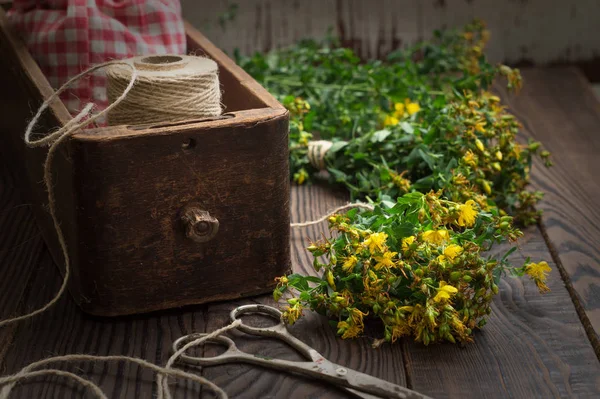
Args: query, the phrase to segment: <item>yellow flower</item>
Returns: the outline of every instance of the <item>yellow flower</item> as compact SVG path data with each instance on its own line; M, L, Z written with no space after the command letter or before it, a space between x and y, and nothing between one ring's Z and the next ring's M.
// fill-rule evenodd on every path
M451 296L457 293L458 292L457 288L447 284L446 282L442 281L441 281L438 289L436 290L438 291L435 297L433 298L435 302L442 302L451 298Z
M373 254L378 252L381 253L385 252L387 248L386 243L388 236L386 233L380 232L382 233L373 233L369 235L367 239L363 243L363 245L368 248L371 253Z
M303 131L301 131L300 134L299 145L304 146L308 146L308 144L309 140L313 138L313 135L310 133ZM299 127L302 128L302 126Z
M409 335L411 331L410 326L404 321L399 324L393 325L392 327L391 338L391 342L393 343L399 338L406 335Z
M480 121L475 124L475 130L479 132L484 133L485 131L484 126L485 128L486 122L484 121ZM483 151L482 149L479 150Z
M476 208L475 202L472 200L468 200L465 204L459 205L459 215L457 224L462 227L471 227L474 225L478 212Z
M280 284L283 285L287 284L289 281L287 277L286 276L282 276L280 277L276 277L275 280L276 281Z
M512 150L513 155L518 161L519 159L520 161L522 148L520 144L516 143L515 144Z
M356 325L352 325L349 323L345 321L340 321L337 325L338 330L338 334L342 334L342 339L353 338L357 337L362 331L361 327Z
M403 192L408 192L411 187L411 181L405 178L401 176L403 175L397 175L392 177L392 180L395 185Z
M405 105L402 103L395 103L394 105L395 113L394 115L398 118L400 118L404 115L405 109Z
M470 150L468 150L463 157L463 161L468 165L474 167L477 165L477 158L474 153Z
M309 175L308 174L306 170L302 168L298 172L294 174L294 181L295 181L300 185L301 185L305 182Z
M350 316L354 325L363 326L363 317L369 314L367 313L369 312L365 313L356 308L352 308L351 310L350 308Z
M399 119L396 117L391 115L387 115L384 120L383 125L386 126L391 126L396 125L399 123Z
M358 260L356 256L352 255L345 260L342 266L342 269L346 272L351 272L356 264L357 264Z
M417 103L410 102L406 104L406 109L408 114L411 115L412 115L420 111L420 105Z
M402 241L402 251L406 253L409 249L409 247L413 244L415 240L415 236L408 236L410 237L403 238Z
M537 263L529 263L525 268L525 273L529 275L534 281L538 288L540 292L545 292L549 291L549 287L545 283L547 276L551 269L547 262L543 261Z
M282 315L282 318L287 321L287 323L291 325L295 323L302 313L302 307L300 303L296 303L295 305L286 307Z
M503 159L503 155L501 151L497 151L495 154L496 158L501 161Z
M381 269L381 268L385 267L389 268L394 266L395 265L393 259L397 254L397 252L386 252L382 254L384 256L376 257L375 258L378 262L375 266L376 271Z
M463 249L461 246L455 244L451 244L445 248L444 252L444 256L451 260L453 260L462 253Z
M449 235L448 230L442 229L438 230L433 230L427 231L423 233L423 240L430 243L435 244L441 244L446 241L449 240Z

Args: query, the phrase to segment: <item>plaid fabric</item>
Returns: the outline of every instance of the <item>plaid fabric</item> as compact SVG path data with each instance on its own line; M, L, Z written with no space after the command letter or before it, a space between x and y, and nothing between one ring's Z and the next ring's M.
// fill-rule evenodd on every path
M186 48L185 35L179 0L48 0L44 1L26 0L15 0L9 14L12 26L23 39L34 58L54 88L58 88L70 78L92 66L109 60L149 54L185 54ZM83 79L64 93L62 100L73 114L88 102L94 102L100 110L107 106L106 79L104 72L99 70L87 79Z

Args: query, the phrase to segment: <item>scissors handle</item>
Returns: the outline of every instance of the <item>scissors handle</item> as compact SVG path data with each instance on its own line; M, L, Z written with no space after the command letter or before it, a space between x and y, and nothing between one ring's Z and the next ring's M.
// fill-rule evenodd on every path
M233 340L225 336L222 335L208 339L206 342L219 344L227 348L224 352L215 356L207 357L190 356L183 353L181 354L179 359L186 364L198 366L212 366L239 361L241 357L249 355L239 350ZM192 341L203 337L209 334L205 333L196 333L183 336L174 341L173 346L173 351L176 352L186 344Z
M307 359L314 361L324 358L322 355L302 341L292 335L287 329L285 324L282 320L282 313L277 309L268 305L258 304L240 306L232 310L230 314L231 321L240 320L242 323L236 328L250 335L271 337L279 339L291 346ZM278 324L273 326L261 327L252 326L244 323L240 317L245 314L257 314L266 315L278 320Z
M300 362L284 360L249 354L239 350L230 338L223 336L217 336L208 341L220 344L227 347L224 353L211 357L199 357L182 354L180 360L189 365L202 366L212 366L230 363L245 363L302 375L330 383L345 388L356 396L366 398L381 397L401 399L425 399L425 396L398 385L344 367L323 359L317 362L313 361ZM191 341L208 334L192 334L180 338L174 342L173 348L176 352L180 347Z

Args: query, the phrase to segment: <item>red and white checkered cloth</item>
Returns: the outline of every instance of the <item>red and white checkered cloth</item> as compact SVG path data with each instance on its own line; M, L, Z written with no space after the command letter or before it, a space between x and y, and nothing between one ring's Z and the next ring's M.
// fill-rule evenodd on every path
M11 25L24 40L29 50L48 79L49 83L56 89L72 77L96 64L115 59L120 59L149 54L185 54L186 50L185 34L179 0L15 0L9 14ZM94 102L100 110L107 106L106 83L104 71L99 70L87 79L82 79L63 94L62 99L70 112L75 113L88 102Z

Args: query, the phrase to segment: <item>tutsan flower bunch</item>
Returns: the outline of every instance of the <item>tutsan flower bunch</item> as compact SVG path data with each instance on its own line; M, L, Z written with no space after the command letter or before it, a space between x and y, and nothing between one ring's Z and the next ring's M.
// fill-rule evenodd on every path
M365 316L380 319L383 324L382 340L393 341L403 336L412 336L417 341L427 344L441 341L470 342L473 329L484 325L486 316L490 313L492 296L498 292L498 280L503 273L508 272L517 276L529 275L543 293L547 288L545 281L549 267L544 261L537 264L527 261L520 267L511 266L506 259L513 249L498 259L485 255L493 245L507 239L516 241L523 233L512 225L512 217L498 215L496 208L485 212L472 199L463 204L442 199L439 191L426 194L416 192L404 195L395 202L384 201L372 211L351 210L346 215L338 214L329 217L329 226L334 235L311 244L308 249L314 256L314 269L324 277L305 276L297 274L279 278L274 296L277 301L287 292L292 293L283 314L287 322L294 323L306 307L336 320L337 332L344 338L358 337L363 332Z
M545 280L550 268L546 262L527 262L519 267L511 266L507 260L514 247L498 260L485 254L494 243L517 240L522 234L512 223L535 224L540 214L535 208L543 193L527 190L533 158L537 155L550 167L549 155L538 142L519 138L520 124L490 89L495 78L505 79L509 90L519 91L523 83L518 69L488 63L482 51L490 35L481 21L474 21L463 29L434 33L434 39L390 54L386 60L361 61L352 50L340 47L333 39L320 44L309 40L290 48L238 59L238 63L275 95L290 112L290 167L294 182L303 184L326 175L332 184L347 187L353 200L366 200L376 205L374 211L353 211L329 218L331 236L311 244L308 249L314 256L314 267L320 277L295 274L279 278L274 299L291 294L283 316L291 324L308 308L331 317L343 339L362 335L365 318L380 319L384 327L382 340L393 341L406 335L426 344L439 341L470 342L473 329L484 325L500 276L508 272L518 276L529 275L542 293L548 290Z
M370 199L377 202L383 195L394 197L413 191L444 190L443 197L459 202L471 199L483 207L497 206L525 225L535 223L540 215L534 206L543 197L541 192L527 190L533 156L539 156L550 166L549 153L541 150L539 142L516 141L521 124L502 105L499 98L488 90L496 77L505 77L509 89L518 90L523 85L519 71L503 65L492 66L481 52L490 35L481 21L475 21L461 30L436 33L433 41L421 43L409 49L391 53L387 60L362 62L350 49L336 47L334 42L326 42L323 46L309 40L293 47L247 58L238 58L238 62L276 96L290 110L290 159L291 175L299 185L321 176L321 165L325 166L332 184L346 186L354 199ZM312 142L316 138L333 142L320 163L311 162L309 151Z

